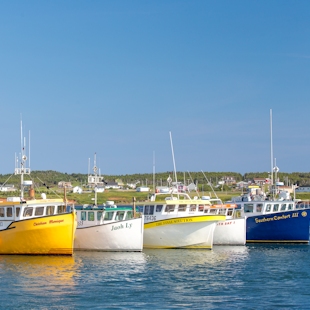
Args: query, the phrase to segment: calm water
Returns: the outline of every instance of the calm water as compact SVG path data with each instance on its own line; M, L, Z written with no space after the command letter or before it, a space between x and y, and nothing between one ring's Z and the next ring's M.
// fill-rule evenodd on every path
M255 245L240 247L215 247L212 251L204 250L145 250L141 253L127 253L75 252L74 257L14 256L0 256L0 273L1 309L88 309L152 309L232 309L310 309L310 245Z

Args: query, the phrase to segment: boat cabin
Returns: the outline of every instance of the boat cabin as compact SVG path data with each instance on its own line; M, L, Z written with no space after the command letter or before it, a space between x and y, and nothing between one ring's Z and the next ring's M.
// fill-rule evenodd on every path
M19 197L9 197L6 199L0 199L0 229L4 229L8 227L13 221L17 221L46 216L50 216L60 214L71 212L71 208L74 206L70 204L65 204L62 199L49 199L48 202L42 202L39 200L21 201Z
M134 218L133 209L130 207L112 207L98 206L85 205L81 206L75 206L75 208L77 215L78 226L90 226L104 224L114 222L129 220Z
M287 211L294 210L294 202L292 201L269 201L259 202L251 201L253 202L237 203L237 204L243 211L244 214L250 213L261 214L265 214L277 212L282 211Z

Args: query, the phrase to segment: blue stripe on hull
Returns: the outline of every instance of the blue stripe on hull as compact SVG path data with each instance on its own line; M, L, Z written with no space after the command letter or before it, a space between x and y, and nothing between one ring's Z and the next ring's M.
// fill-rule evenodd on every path
M292 242L307 243L309 240L309 228L310 210L295 210L293 211L289 211L248 217L246 220L246 242Z

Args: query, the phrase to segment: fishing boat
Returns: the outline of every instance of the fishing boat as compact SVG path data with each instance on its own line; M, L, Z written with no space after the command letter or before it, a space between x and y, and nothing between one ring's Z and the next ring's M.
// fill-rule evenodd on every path
M32 180L24 180L24 175L30 175L30 168L26 167L27 156L25 154L25 145L22 145L21 159L16 159L15 162L19 162L19 166L15 168L15 174L21 176L21 187L20 196L16 197L9 197L0 199L0 254L16 254L39 255L73 255L73 244L76 227L76 216L73 210L73 205L68 202L64 195L64 199L47 199L45 193L41 194L41 198L35 198ZM28 189L28 198L24 193Z
M246 241L246 222L244 217L242 216L240 208L238 208L236 204L232 203L228 203L224 204L219 198L210 199L210 202L213 207L211 212L219 212L226 215L226 220L217 222L214 234L213 245L245 245Z
M113 201L109 201L104 205L98 205L97 200L97 190L96 192L98 178L97 174L96 157L95 153L94 160L94 168L93 166L94 175L92 178L94 181L94 192L95 196L93 205L86 204L82 206L76 206L75 208L77 215L77 227L74 244L74 250L95 251L142 251L143 247L143 218L131 207L119 207L115 205ZM100 182L104 182L103 178L100 176Z
M279 193L277 197L267 197L261 190L257 190L257 194L253 194L253 187L250 187L245 195L233 198L231 202L236 203L241 213L241 217L244 217L246 221L246 243L280 243L309 243L309 227L310 213L309 204L303 203L299 203L290 198L288 193L284 191Z
M220 221L224 221L226 218L224 205L221 209L212 206L210 201L201 199L193 199L186 193L182 193L171 190L170 194L162 193L154 193L151 197L150 201L144 202L136 202L137 211L144 215L144 235L143 248L191 248L212 249L213 245L213 237L216 225Z
M143 217L134 214L133 208L127 206L119 207L111 203L104 206L89 205L79 206L75 207L78 221L74 245L74 250L95 251L127 251L140 252L143 248Z
M206 175L202 172L213 192L216 198L212 198L209 196L202 196L202 199L207 199L213 207L210 212L225 214L227 219L217 222L214 234L213 245L244 245L246 242L246 227L245 218L241 214L240 208L238 208L236 204L232 202L230 202L223 204L222 200L218 197Z

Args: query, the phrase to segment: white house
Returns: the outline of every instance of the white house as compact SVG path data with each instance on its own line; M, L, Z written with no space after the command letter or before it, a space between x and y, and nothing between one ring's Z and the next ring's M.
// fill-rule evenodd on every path
M149 192L150 190L150 188L148 187L139 187L135 190L138 192Z
M77 186L76 185L73 189L73 193L76 193L81 194L83 191L81 187Z

